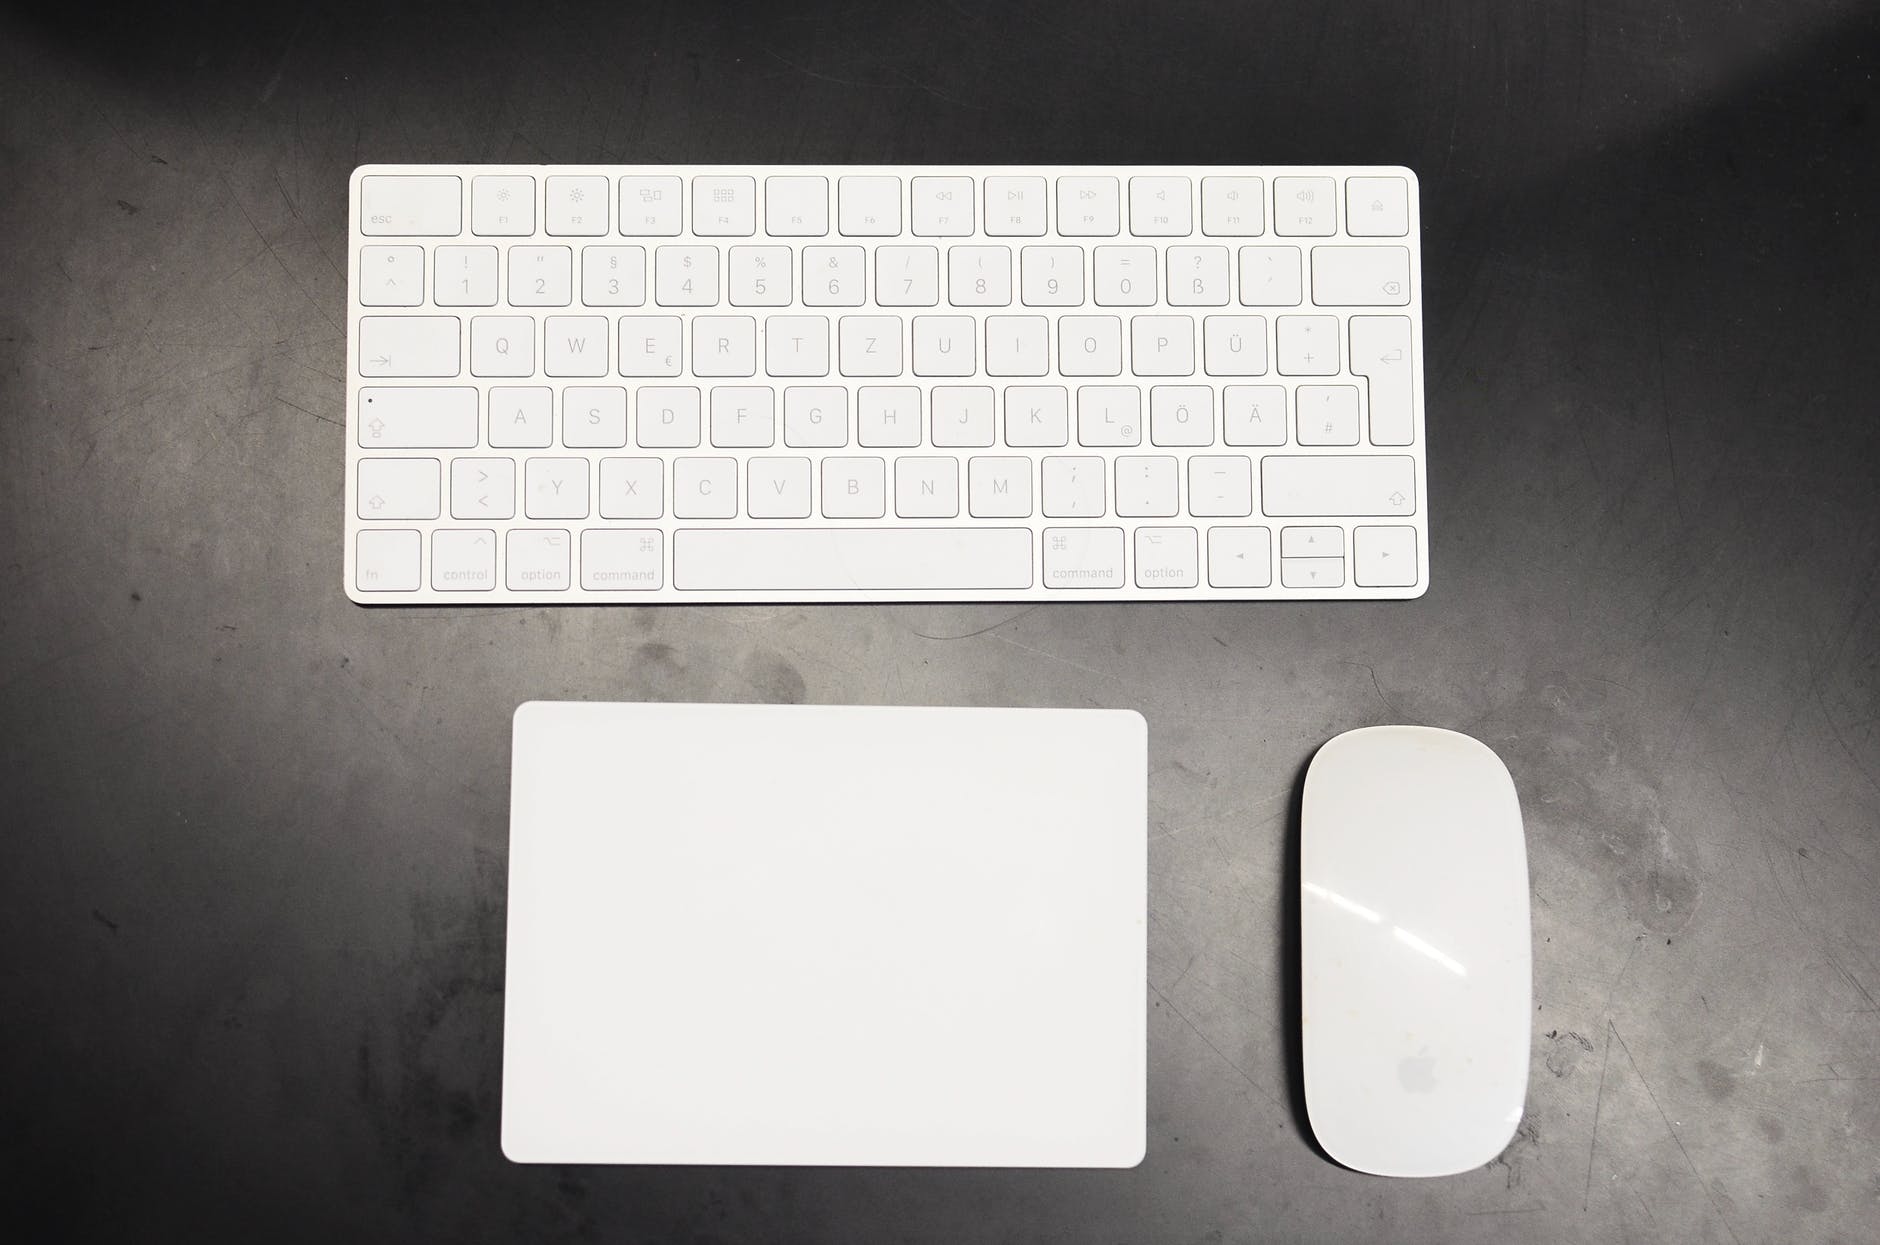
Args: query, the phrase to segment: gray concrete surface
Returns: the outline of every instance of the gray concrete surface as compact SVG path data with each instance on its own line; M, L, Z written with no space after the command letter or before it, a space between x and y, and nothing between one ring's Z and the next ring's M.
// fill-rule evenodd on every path
M135 17L28 4L0 22L0 951L5 1200L46 1239L790 1241L1858 1241L1880 1224L1880 446L1873 77L1880 40L1871 6L1323 6L937 5L914 12L699 4L583 11L467 2L453 6L151 9ZM340 590L345 175L363 160L699 160L1405 161L1424 179L1434 589L1396 605L390 610L353 607ZM1143 1167L1123 1173L517 1169L497 1152L509 711L528 697L1136 707L1152 723L1149 1142ZM1528 1118L1500 1161L1456 1179L1394 1183L1345 1172L1316 1153L1298 1115L1290 977L1295 785L1315 745L1344 728L1400 720L1467 730L1503 754L1524 796L1533 882L1536 1026Z

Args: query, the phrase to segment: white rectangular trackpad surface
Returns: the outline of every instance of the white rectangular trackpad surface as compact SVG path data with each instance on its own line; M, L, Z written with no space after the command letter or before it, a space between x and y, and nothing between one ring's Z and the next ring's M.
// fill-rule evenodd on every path
M514 722L502 1136L505 1155L519 1162L1122 1167L1140 1162L1145 1147L1146 727L1139 714L1115 711L530 702Z

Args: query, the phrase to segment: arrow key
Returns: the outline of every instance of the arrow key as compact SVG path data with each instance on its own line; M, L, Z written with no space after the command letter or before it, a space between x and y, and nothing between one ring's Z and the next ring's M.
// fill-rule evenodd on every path
M453 459L451 473L451 513L454 518L496 520L513 518L515 514L516 464L511 458L463 458Z
M1283 587L1296 589L1317 590L1341 587L1344 582L1344 562L1342 558L1283 558L1281 560L1281 579Z
M1272 539L1270 529L1263 527L1214 527L1208 531L1208 582L1215 588L1265 588L1271 585Z
M1416 528L1406 526L1360 526L1354 530L1354 580L1359 587L1415 587L1419 578Z

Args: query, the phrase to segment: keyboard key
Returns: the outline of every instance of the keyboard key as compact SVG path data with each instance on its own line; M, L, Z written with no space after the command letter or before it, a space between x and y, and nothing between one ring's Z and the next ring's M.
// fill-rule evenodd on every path
M459 519L506 520L514 517L516 494L516 461L509 458L456 458L451 465L451 488L450 505L452 517Z
M1312 249L1312 275L1313 301L1322 306L1405 306L1410 300L1409 252L1407 248L1395 246L1318 246Z
M902 372L902 329L900 317L887 316L844 316L839 321L838 365L842 375L852 377L899 376Z
M1158 300L1156 248L1143 246L1100 246L1095 249L1094 277L1095 301L1099 306L1153 306Z
M365 246L360 248L358 295L360 304L367 306L406 307L420 306L424 300L424 248L420 246Z
M1288 435L1286 391L1281 385L1227 386L1223 391L1223 441L1229 446L1281 446L1286 444Z
M619 374L629 377L673 377L680 375L682 330L680 317L675 316L622 316L619 321Z
M674 516L681 519L734 518L737 514L737 460L730 458L679 458L674 461Z
M823 459L823 513L825 517L845 519L877 519L885 516L886 496L884 459L876 458L831 457Z
M635 175L619 178L619 215L620 233L624 235L658 237L677 236L682 232L683 216L682 200L683 188L682 178L666 175Z
M1262 458L1262 510L1268 516L1371 516L1408 517L1416 512L1415 460L1407 456L1365 455L1361 456L1271 455Z
M600 461L596 510L603 519L657 519L663 515L663 459L649 457L608 457Z
M469 387L365 387L359 391L358 444L368 449L443 448L473 448L479 441L478 391Z
M1167 302L1173 306L1225 306L1230 302L1231 264L1228 248L1221 246L1196 246L1179 245L1169 247L1167 254Z
M524 509L526 517L533 519L584 519L589 513L588 484L589 461L585 458L558 458L538 457L528 459L525 464Z
M370 236L455 236L462 231L463 185L461 177L450 175L373 175L360 178L360 233Z
M1073 246L1031 246L1021 249L1021 301L1027 306L1081 306L1084 301L1084 248Z
M506 585L510 591L566 591L570 586L571 539L569 531L558 529L513 529L507 533L506 552Z
M1300 248L1291 246L1249 246L1240 248L1240 303L1249 306L1298 306L1302 301L1302 262Z
M610 324L606 317L548 317L544 322L544 372L551 377L599 377L608 375Z
M692 180L693 232L699 236L750 236L756 233L756 183L753 177L730 175L699 175Z
M1407 446L1414 441L1413 384L1410 319L1402 316L1354 316L1349 319L1352 374L1366 377L1369 383L1370 440L1374 445Z
M564 307L572 303L572 249L565 246L512 246L508 252L509 268L508 302L515 307Z
M765 343L765 372L772 377L824 377L830 373L829 320L821 316L771 316L765 322L763 335Z
M921 389L911 386L866 386L859 391L857 399L857 441L864 447L903 448L919 446L922 434Z
M1402 237L1408 234L1408 187L1405 178L1389 176L1354 176L1346 179L1347 232L1353 237Z
M971 236L975 228L974 185L972 177L913 177L911 181L911 200L912 232L917 236Z
M674 587L683 591L876 591L948 589L990 591L1027 589L1032 583L1032 534L1029 528L979 528L957 526L937 528L808 528L680 529L674 539Z
M968 509L974 518L1029 518L1032 513L1032 482L1033 460L1027 457L986 457L973 457L969 462Z
M571 448L623 448L627 443L627 397L625 389L617 387L569 387L563 391L562 445Z
M1280 532L1280 550L1282 558L1307 557L1344 557L1344 529L1337 526L1286 526Z
M1184 176L1137 176L1130 179L1130 232L1136 236L1174 237L1192 234L1192 205L1190 180Z
M1246 517L1253 513L1252 496L1251 461L1243 456L1194 456L1189 459L1189 513L1199 517Z
M1280 177L1274 179L1274 233L1286 236L1329 236L1336 233L1337 195L1336 179L1328 177Z
M528 316L479 316L471 319L471 374L480 377L528 377L535 373L535 343L536 321Z
M959 513L958 459L949 457L920 457L907 456L896 459L896 515L903 518L954 518Z
M896 176L845 176L838 180L838 232L845 236L892 237L901 233L901 179Z
M697 316L692 321L693 339L692 370L694 375L702 377L750 377L756 375L756 320L748 316Z
M587 246L582 249L582 302L589 306L643 306L646 299L646 252L641 246Z
M1135 581L1138 587L1194 588L1199 584L1198 532L1192 527L1140 527L1135 530Z
M496 587L496 533L487 529L440 529L432 534L432 589L439 591L493 591Z
M1208 573L1210 585L1217 588L1265 588L1271 585L1271 533L1266 527L1213 527L1208 532Z
M1045 376L1050 366L1049 320L1042 316L991 316L986 319L986 370L989 375L1000 377Z
M1417 533L1413 526L1358 526L1353 533L1354 582L1362 587L1413 587L1418 577Z
M1340 587L1344 582L1344 562L1342 558L1293 558L1281 557L1281 586L1296 589L1320 589Z
M1131 321L1131 369L1139 376L1190 376L1195 370L1194 320L1187 316L1134 316Z
M662 306L709 307L718 303L718 249L713 245L668 245L655 248L655 302Z
M1254 176L1211 176L1202 178L1202 233L1209 236L1257 236L1264 232L1264 180Z
M1105 483L1106 463L1103 458L1091 456L1046 456L1041 465L1042 512L1049 518L1088 518L1103 517L1106 509Z
M996 425L994 395L991 388L980 386L936 386L931 394L932 445L948 448L983 448L995 444Z
M653 591L663 586L663 555L664 533L657 528L647 529L588 529L581 534L581 587L594 591Z
M416 591L420 586L421 535L416 529L369 529L358 532L355 547L355 586L362 592Z
M785 390L784 443L793 448L839 448L848 444L848 389L832 385L828 387L792 387Z
M637 444L643 448L695 448L701 445L701 394L696 387L641 387L635 396Z
M1016 448L1065 447L1069 441L1068 395L1065 388L1058 386L1013 386L1005 389L1005 444Z
M609 215L610 185L606 176L550 176L545 180L546 232L552 236L602 236L609 232Z
M794 258L790 247L783 246L735 246L730 249L727 298L731 305L741 307L785 307L792 302L792 273Z
M1125 583L1124 534L1120 528L1100 527L1049 527L1044 530L1043 582L1047 588L1070 589L1118 588Z
M754 519L792 519L809 518L811 511L811 459L796 457L773 458L751 458L748 469L747 514Z
M1142 439L1141 390L1135 386L1080 386L1078 390L1078 439L1080 444L1089 447L1139 446Z
M553 433L553 393L548 387L494 387L489 390L488 411L488 438L490 446L500 448L545 448L551 444Z
M1268 368L1266 320L1261 316L1205 316L1203 328L1203 369L1209 376L1255 376L1264 374Z
M529 236L535 232L536 185L534 177L524 175L487 175L474 178L472 184L472 233L481 236Z
M804 303L809 306L848 307L863 305L866 300L865 249L858 246L811 246L803 249Z
M926 377L948 377L971 376L977 371L976 345L977 321L971 316L915 316L913 322L913 368L915 375Z
M982 179L984 190L984 233L996 237L1037 237L1046 234L1049 217L1046 179L1038 176L990 176Z
M453 316L366 316L360 318L357 361L360 374L367 377L453 377L459 374L461 322Z
M1334 316L1280 316L1277 322L1277 358L1279 374L1301 376L1336 375L1340 370L1339 320Z
M1357 387L1348 385L1300 385L1296 394L1296 406L1299 444L1310 446L1356 446L1359 441L1359 403Z
M366 519L437 519L441 512L441 462L433 458L364 458L358 461L356 497L358 517Z
M1011 249L1003 246L954 246L949 248L948 300L953 306L1007 307L1012 301Z
M1192 386L1155 386L1151 391L1151 442L1159 446L1184 447L1204 447L1214 444L1213 403L1214 391L1210 385Z
M1059 323L1059 371L1066 376L1118 376L1122 370L1122 330L1120 318L1111 316L1064 316Z
M492 246L438 246L434 253L433 301L439 306L494 306L498 299L499 261L497 248Z
M772 176L766 179L765 232L775 237L823 237L829 232L829 183L824 176Z
M711 442L717 448L768 448L774 445L776 437L774 391L767 387L736 387L718 386L711 393Z
M1178 514L1179 471L1177 458L1168 456L1119 456L1115 463L1116 513L1123 517L1172 517Z
M1120 187L1118 179L1112 176L1067 176L1057 178L1058 202L1058 232L1065 237L1113 237L1120 233Z
M876 253L876 301L879 305L929 307L937 305L939 298L939 254L936 246L881 246Z

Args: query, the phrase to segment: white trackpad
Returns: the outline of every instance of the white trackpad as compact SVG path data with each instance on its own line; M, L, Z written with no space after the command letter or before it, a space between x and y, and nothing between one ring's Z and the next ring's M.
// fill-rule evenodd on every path
M1141 1159L1145 1144L1146 728L1139 714L1104 711L529 703L515 716L502 1133L505 1154L521 1162L1129 1167Z

